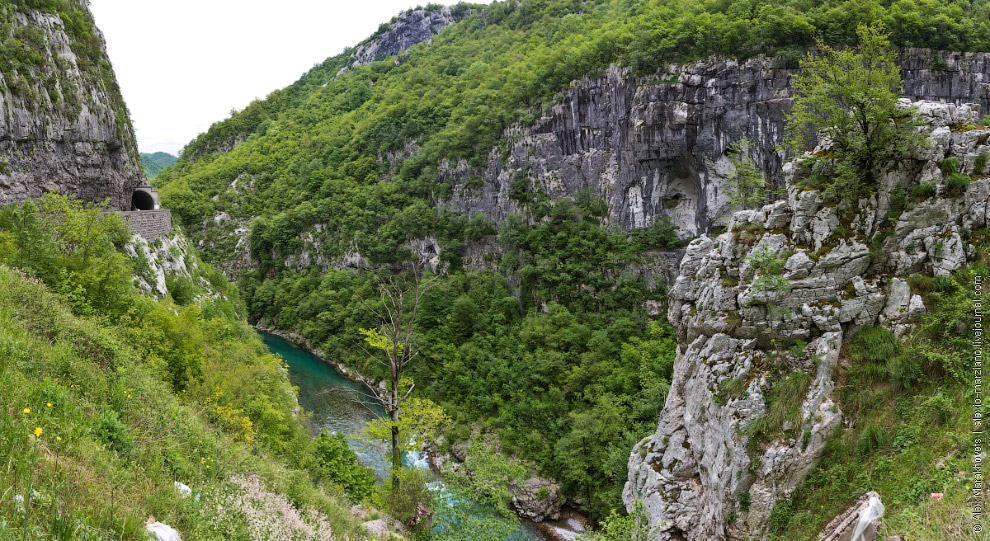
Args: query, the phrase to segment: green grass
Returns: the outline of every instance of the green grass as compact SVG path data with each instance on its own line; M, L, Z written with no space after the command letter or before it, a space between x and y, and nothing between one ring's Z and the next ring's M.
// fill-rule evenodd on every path
M767 399L767 413L754 421L748 428L750 453L751 457L757 456L759 451L772 441L790 432L794 432L801 426L801 404L813 377L808 373L803 371L797 371L789 374L783 379L772 385L766 393ZM787 431L783 428L789 421L790 427Z
M986 172L986 168L990 155L985 151L979 154L974 162L974 172L977 174L983 174Z
M951 173L946 180L946 185L949 191L954 194L962 193L970 183L970 177L964 174L958 173Z
M940 168L944 176L948 176L955 173L958 173L960 169L960 161L957 157L951 156L944 159L941 164Z
M935 195L936 191L935 185L930 182L923 182L912 187L910 191L911 198L917 201L923 201Z
M838 375L837 394L844 418L852 422L851 427L845 423L827 442L822 458L790 500L792 514L778 516L772 539L811 539L821 526L848 507L855 498L868 491L878 492L887 508L879 538L896 535L923 541L984 539L983 535L973 533L968 500L971 483L973 436L971 432L972 395L969 382L973 353L970 331L966 330L972 318L972 298L967 286L973 282L973 270L963 269L951 277L912 276L908 279L913 291L922 294L929 311L912 334L899 342L887 331L877 328L862 329L845 350ZM930 499L931 493L945 493L941 502ZM975 267L986 271L984 253Z
M297 506L317 509L327 516L338 536L359 534L342 501L314 486L306 473L287 467L281 459L243 442L237 443L208 420L203 408L178 398L155 374L115 325L100 317L78 318L51 290L20 273L0 265L0 509L0 539L85 538L144 539L143 526L150 515L181 531L183 538L246 538L243 517L216 508L243 491L230 481L235 475L256 474L270 490L284 495ZM201 499L181 498L172 485L177 479L191 486ZM31 496L23 514L13 495ZM220 531L213 531L213 521L220 521Z

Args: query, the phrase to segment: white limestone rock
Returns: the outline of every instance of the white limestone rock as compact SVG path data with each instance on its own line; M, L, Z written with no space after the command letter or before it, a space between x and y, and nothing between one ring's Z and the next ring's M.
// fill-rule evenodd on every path
M972 252L963 231L985 227L990 203L990 179L975 179L962 194L943 189L925 201L912 201L898 216L889 215L897 190L906 190L927 178L942 177L937 165L946 154L932 153L931 148L973 154L987 143L980 135L952 132L949 127L974 120L974 108L922 102L920 110L932 123L927 129L931 143L882 178L877 194L859 202L855 216L845 222L819 191L790 187L786 201L734 214L725 233L713 238L702 236L689 245L670 294L668 317L679 340L670 391L655 433L637 443L630 456L628 480L622 494L628 510L642 501L658 539L739 540L762 536L775 501L789 497L817 461L829 436L841 425L842 414L833 390L843 340L864 326L882 325L902 337L926 310L920 296L912 294L905 277L916 272L946 275L966 264ZM779 380L766 361L773 356L791 372L805 371L811 379L803 396L800 419L786 421L750 457L747 429L768 411L765 394ZM754 291L748 257L760 245L787 257L782 266L790 288L784 293ZM746 392L728 396L721 383L738 377ZM783 167L786 174L795 175L807 166L796 164ZM745 511L738 501L746 493L751 503ZM800 340L805 347L789 349Z

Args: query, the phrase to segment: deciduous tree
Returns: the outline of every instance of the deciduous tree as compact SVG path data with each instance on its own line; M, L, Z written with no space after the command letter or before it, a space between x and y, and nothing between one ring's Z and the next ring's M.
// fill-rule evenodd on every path
M797 153L809 150L816 138L827 138L831 143L831 153L819 157L833 160L834 170L821 178L830 178L825 192L832 196L857 197L874 189L886 164L902 155L921 140L915 129L913 109L897 107L902 91L901 75L895 52L881 26L873 25L858 27L859 47L838 49L819 43L817 52L810 52L801 63L801 70L794 78L796 96L787 127L787 145Z

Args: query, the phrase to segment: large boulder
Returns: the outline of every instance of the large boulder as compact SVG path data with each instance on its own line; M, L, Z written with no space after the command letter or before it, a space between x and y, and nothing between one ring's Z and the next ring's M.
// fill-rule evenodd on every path
M514 483L509 487L512 494L512 504L519 516L536 522L540 522L548 519L555 520L560 518L562 500L559 485L552 481L536 477L532 477L521 483Z

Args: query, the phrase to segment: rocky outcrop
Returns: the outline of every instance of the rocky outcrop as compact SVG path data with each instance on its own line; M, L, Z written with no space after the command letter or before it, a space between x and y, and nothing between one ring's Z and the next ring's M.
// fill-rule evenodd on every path
M472 10L463 6L431 6L433 7L411 9L403 12L381 27L372 37L358 46L351 55L352 60L350 67L363 65L395 55L418 43L426 42L452 24L470 15Z
M783 137L786 115L791 105L793 69L781 67L778 59L761 57L745 61L712 58L683 65L669 64L650 77L634 77L626 70L613 67L601 75L574 82L570 88L558 96L533 126L513 126L505 132L503 148L493 150L484 167L478 170L463 163L445 163L442 175L455 182L454 195L447 203L468 213L483 212L496 222L521 209L510 197L511 186L520 181L555 198L569 196L587 189L609 203L610 222L626 230L650 225L663 216L672 220L686 237L710 231L712 225L724 225L731 218L723 183L735 171L727 155L728 146L745 138L753 142L748 152L758 168L780 184L784 157L777 148ZM904 94L913 99L942 100L954 103L976 102L990 112L990 53L936 53L921 49L902 50ZM480 188L471 180L481 177Z
M533 477L524 481L510 485L509 489L512 494L512 505L520 517L536 522L540 522L547 519L556 520L560 518L562 497L559 485L552 481L537 477Z
M0 82L0 204L37 197L46 192L70 193L90 201L110 200L111 208L130 211L132 190L143 182L132 126L107 58L102 34L92 25L95 45L78 45L58 13L3 6L0 17L5 17L12 27L11 36L3 36ZM92 24L92 17L84 2L72 1L67 9L82 14L73 25Z
M631 453L628 479L623 496L629 510L639 501L645 506L658 539L746 539L763 536L775 502L789 496L813 466L843 416L833 392L842 342L864 326L880 324L902 334L925 309L921 298L912 294L903 277L912 273L947 274L959 268L975 255L967 232L985 229L990 201L990 179L973 168L979 153L990 152L990 128L958 129L978 121L977 107L921 102L929 143L908 159L891 165L874 195L842 214L817 190L790 183L809 174L807 161L791 162L781 169L788 183L787 198L759 209L734 213L726 232L716 237L702 235L688 246L670 296L668 316L677 333L678 347L671 387L656 433L639 442ZM961 188L948 186L939 166L947 156L955 156L972 180ZM936 195L898 207L899 195L922 183L931 183ZM800 404L800 411L781 418L772 405L779 395L788 404ZM773 282L767 261L780 268L784 281Z
M188 241L181 231L175 230L169 235L150 241L139 235L134 234L124 248L126 253L135 262L135 273L133 284L144 293L160 297L172 294L177 299L178 295L175 290L170 291L169 281L191 288L193 296L190 300L202 308L210 301L216 299L227 299L227 292L206 278L210 274L205 272L201 262L195 251L191 249Z

